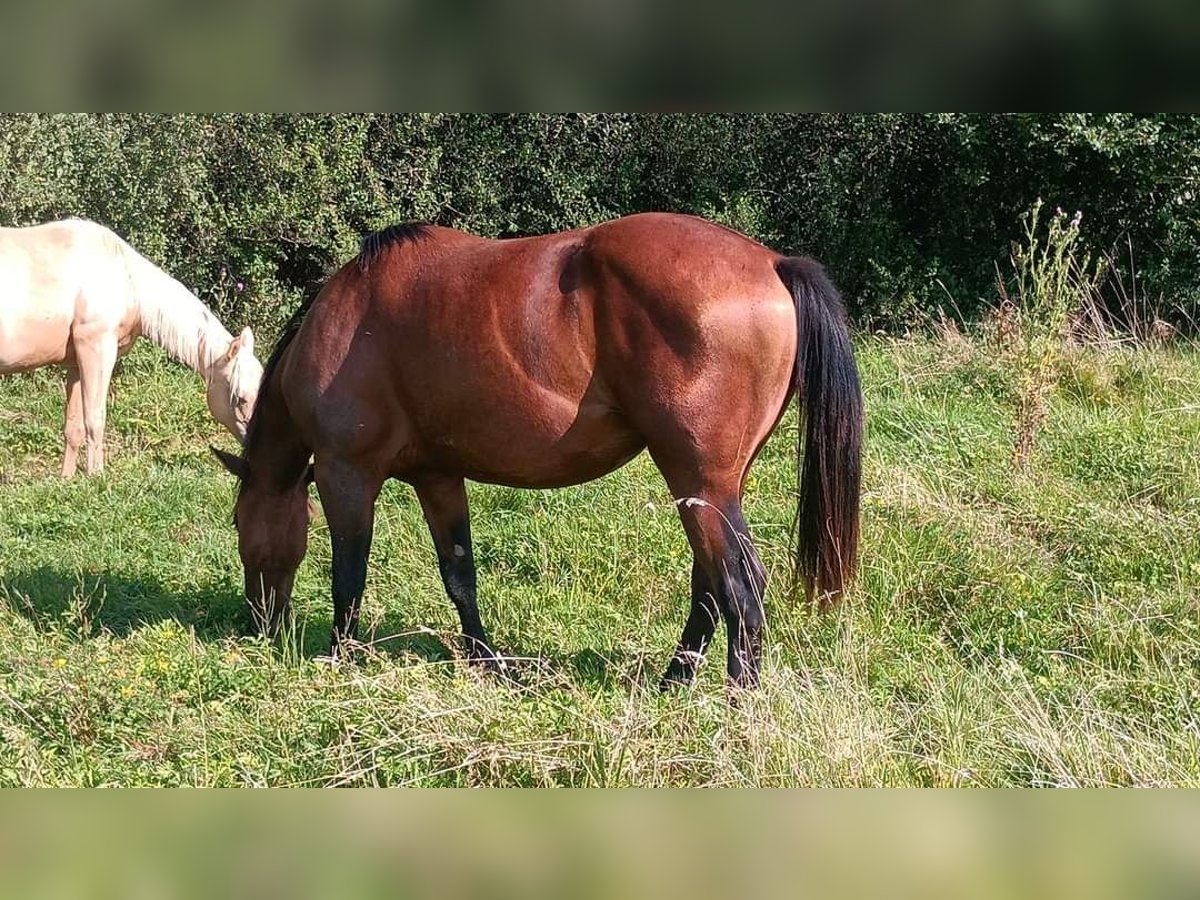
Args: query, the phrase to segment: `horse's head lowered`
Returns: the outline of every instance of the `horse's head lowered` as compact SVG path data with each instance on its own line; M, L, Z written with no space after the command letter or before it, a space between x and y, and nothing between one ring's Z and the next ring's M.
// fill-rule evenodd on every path
M245 594L258 630L274 637L288 618L294 577L306 550L308 525L314 511L308 496L307 485L312 482L312 466L307 464L300 478L278 479L279 473L271 471L254 472L247 459L212 447L212 451L227 470L238 477L240 483L234 510L234 522L238 535L239 554L244 568Z
M214 357L204 373L207 386L206 400L213 417L230 431L240 442L244 442L249 421L253 413L263 372L262 366L254 355L254 337L248 325L237 338L233 339L226 350Z

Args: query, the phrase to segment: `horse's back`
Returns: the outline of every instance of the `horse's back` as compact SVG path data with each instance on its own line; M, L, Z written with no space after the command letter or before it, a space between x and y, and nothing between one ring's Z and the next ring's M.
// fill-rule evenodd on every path
M372 457L400 478L413 470L456 469L477 480L547 487L581 480L576 471L602 474L641 449L635 437L614 435L603 419L611 412L600 386L592 383L592 353L581 336L579 312L559 289L561 261L578 241L569 236L491 241L448 229L430 228L421 239L408 240L349 263L333 276L318 295L279 368L289 412L317 454Z
M779 282L773 268L780 255L737 231L695 216L661 213L645 213L625 217L596 225L585 232L585 252L594 269L601 268L638 287L638 293L647 299L677 304L727 302L753 294L774 292Z
M780 255L734 230L695 217L669 214L641 214L607 222L588 231L579 262L587 288L595 297L597 327L606 339L598 342L599 352L629 350L642 356L662 346L684 364L700 363L712 353L725 354L755 345L755 352L770 352L773 346L786 356L793 351L794 310L790 295L774 269ZM619 367L630 360L612 359L612 365Z
M106 288L121 271L115 235L95 222L71 219L23 228L0 228L0 372L15 372L70 360L71 326L81 312L105 315L124 301L120 293ZM124 318L123 310L116 320Z

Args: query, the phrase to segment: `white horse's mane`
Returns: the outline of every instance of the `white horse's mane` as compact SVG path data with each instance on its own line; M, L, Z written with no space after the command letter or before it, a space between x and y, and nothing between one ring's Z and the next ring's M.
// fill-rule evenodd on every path
M233 337L197 296L181 283L161 269L108 229L103 229L112 239L106 243L123 265L139 310L141 331L144 336L160 346L174 359L194 370L207 380L213 363L228 349ZM235 358L230 381L232 386L238 383L241 365L240 355Z

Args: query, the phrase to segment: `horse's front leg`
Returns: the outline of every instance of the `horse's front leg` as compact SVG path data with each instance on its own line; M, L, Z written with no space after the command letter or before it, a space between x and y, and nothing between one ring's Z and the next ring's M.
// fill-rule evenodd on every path
M460 478L430 478L414 485L434 543L443 584L459 615L468 660L497 672L504 672L506 667L502 659L496 655L481 621L477 605L476 572L473 554L467 495L464 480Z
M90 475L102 471L104 466L104 443L107 398L112 375L118 353L118 347L115 332L97 329L93 334L84 329L78 329L73 335L82 389L82 405L87 445L86 471Z
M334 657L345 656L356 636L362 595L365 583L368 559L373 535L374 506L383 481L360 466L340 460L328 461L318 457L315 464L315 479L329 529L332 547L332 589L334 617L331 639L331 652Z

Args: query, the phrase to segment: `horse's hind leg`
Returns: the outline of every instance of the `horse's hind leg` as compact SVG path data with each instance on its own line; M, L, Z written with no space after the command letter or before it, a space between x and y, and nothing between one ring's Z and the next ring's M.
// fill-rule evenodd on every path
M66 387L66 403L64 429L64 456L61 474L63 478L72 478L77 470L78 451L85 439L84 416L80 372L77 367L67 368Z
M492 649L490 640L481 622L477 604L477 583L471 536L467 495L463 478L423 479L415 488L434 543L443 584L459 615L468 660L498 671L505 667Z
M681 489L669 470L664 470L679 508L679 513L693 551L692 608L678 647L662 680L662 686L690 682L702 655L715 630L715 614L718 610L725 621L728 640L727 673L731 686L752 687L758 685L762 632L765 622L763 603L765 572L751 540L740 506L739 492L734 488Z
M718 603L718 592L699 563L694 560L692 565L691 582L691 609L676 651L660 684L663 690L675 684L690 685L714 635L721 613Z
M675 653L663 677L661 686L690 682L715 630L717 613L725 622L728 639L727 672L731 686L750 687L758 685L764 612L765 571L753 545L740 505L746 472L774 423L727 408L720 417L692 415L690 423L683 415L661 416L644 426L650 454L666 480L693 553L691 610Z

